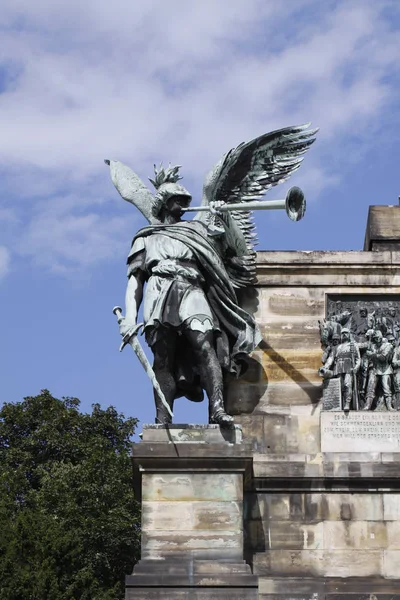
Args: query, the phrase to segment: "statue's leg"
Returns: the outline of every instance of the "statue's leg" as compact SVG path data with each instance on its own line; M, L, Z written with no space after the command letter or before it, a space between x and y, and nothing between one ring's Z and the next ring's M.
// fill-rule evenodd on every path
M350 411L351 403L353 395L353 375L350 373L345 373L342 377L342 386L344 406L343 409L345 411Z
M152 345L152 349L154 356L153 368L155 375L167 402L172 409L176 391L176 383L173 375L174 367L174 359L176 347L176 342L177 334L171 330L165 329L162 336ZM168 424L172 422L171 417L155 391L154 394L156 409L156 417L155 422L161 424Z
M391 376L389 375L383 375L381 376L383 395L384 395L384 399L387 409L387 410L391 411L395 410L392 404L392 399L391 380Z
M366 399L366 403L362 410L370 410L374 401L375 397L376 390L377 384L377 378L375 370L372 368L369 372L367 387Z
M223 374L214 347L214 335L212 330L204 332L194 330L186 329L184 333L190 343L196 359L199 372L201 385L208 395L209 401L209 419L210 423L215 423L225 427L233 426L233 418L226 413L223 398Z

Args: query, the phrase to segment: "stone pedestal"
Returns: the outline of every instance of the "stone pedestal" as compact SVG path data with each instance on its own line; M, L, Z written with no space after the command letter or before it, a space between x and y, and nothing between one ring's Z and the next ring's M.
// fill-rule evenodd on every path
M258 598L258 579L243 560L243 491L251 484L252 452L251 445L242 442L241 428L222 430L217 426L176 425L168 427L156 425L144 425L142 442L133 446L134 477L142 507L142 527L141 560L126 581L126 599L217 599L228 598L244 600Z

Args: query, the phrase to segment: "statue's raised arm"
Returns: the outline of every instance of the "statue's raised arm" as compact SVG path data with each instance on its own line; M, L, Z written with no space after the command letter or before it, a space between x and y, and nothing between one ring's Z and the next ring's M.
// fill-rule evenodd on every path
M136 206L148 220L150 225L140 230L134 237L128 257L128 280L125 317L116 309L124 345L130 343L153 382L156 407L156 423L170 424L175 397L184 396L193 401L201 401L205 390L209 400L209 421L227 427L233 426L233 418L225 412L224 381L227 374L239 377L247 367L246 357L262 339L254 318L240 306L236 291L255 282L254 225L250 211L261 207L260 197L270 188L286 180L300 165L304 154L312 143L316 132L307 125L287 128L261 136L228 152L206 178L201 205L195 219L183 222L182 215L190 210L191 195L180 183L179 167L159 168L151 180L156 190L154 196L132 170L117 161L108 161L113 182L122 197ZM285 205L289 215L295 221L304 211L303 194L296 187L288 195L289 201L275 201ZM154 355L154 365L150 366L137 341L138 326L136 322L139 308L143 302L144 336Z

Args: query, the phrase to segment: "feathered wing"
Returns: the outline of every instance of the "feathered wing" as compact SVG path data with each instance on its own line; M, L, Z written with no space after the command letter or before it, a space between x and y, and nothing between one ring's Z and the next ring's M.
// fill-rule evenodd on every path
M231 150L222 158L206 177L203 188L202 206L207 205L212 201L223 201L227 203L235 203L252 201L260 199L270 188L284 182L299 168L308 149L315 140L315 135L319 129L310 129L310 124L288 127L265 134ZM231 273L235 287L244 287L254 282L255 264L255 254L254 247L257 242L254 223L251 211L230 211L234 221L234 226L231 235L235 235L234 228L238 227L246 242L247 250L236 262L242 264L241 272ZM201 220L206 220L210 218L210 212L198 212L195 218Z
M110 160L109 163L112 182L123 199L135 205L149 222L151 224L158 224L159 220L154 216L153 211L156 202L154 196L149 189L141 180L136 173L119 161Z

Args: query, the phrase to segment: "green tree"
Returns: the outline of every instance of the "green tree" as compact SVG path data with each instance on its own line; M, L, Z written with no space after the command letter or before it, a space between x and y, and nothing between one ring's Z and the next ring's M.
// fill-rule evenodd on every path
M126 419L112 407L102 410L98 404L93 405L91 414L79 413L79 400L75 398L56 399L45 389L39 396L25 398L21 403L6 403L0 411L0 600L116 600L124 597L124 576L131 572L139 553L139 507L134 498L129 442L138 420L132 418Z

